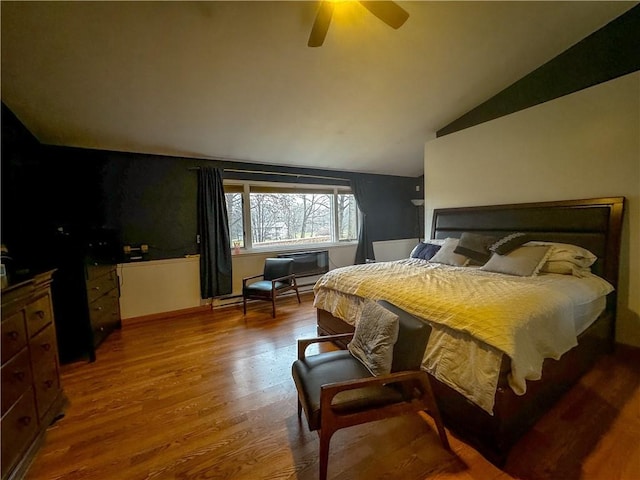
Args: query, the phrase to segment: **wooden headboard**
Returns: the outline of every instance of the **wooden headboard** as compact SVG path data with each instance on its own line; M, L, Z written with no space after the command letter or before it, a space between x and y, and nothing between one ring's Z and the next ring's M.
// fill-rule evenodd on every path
M622 222L625 197L594 198L593 199L483 206L434 209L431 238L460 237L463 232L472 232L500 236L513 232L529 232L534 240L568 243L584 247L596 255L598 259L592 268L594 273L604 278L617 288L618 280L619 258Z

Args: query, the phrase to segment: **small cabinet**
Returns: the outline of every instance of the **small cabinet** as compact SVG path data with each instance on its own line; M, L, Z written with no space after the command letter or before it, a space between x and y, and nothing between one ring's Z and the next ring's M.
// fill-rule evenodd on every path
M53 272L47 272L2 290L2 313L1 334L2 338L1 397L1 425L2 445L1 468L2 480L22 477L49 425L62 414L65 400L60 381L57 342L50 286Z

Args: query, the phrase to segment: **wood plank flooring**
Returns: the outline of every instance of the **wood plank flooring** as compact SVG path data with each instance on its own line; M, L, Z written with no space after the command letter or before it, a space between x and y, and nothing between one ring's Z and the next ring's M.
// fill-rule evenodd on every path
M31 480L68 479L96 480L179 479L317 479L318 434L308 431L305 419L297 420L296 395L290 369L296 354L295 339L316 335L312 295L306 294L301 305L289 297L279 302L278 319L271 319L269 302L252 303L245 318L241 306L184 316L127 324L99 347L96 363L79 362L62 367L62 384L70 402L65 417L49 428L45 442L26 477ZM402 417L341 430L332 438L328 478L345 480L378 479L498 480L516 478L526 480L549 479L639 479L640 470L640 357L637 352L620 351L603 359L516 446L504 471L490 464L472 448L450 435L452 453L441 449L432 420L427 415Z

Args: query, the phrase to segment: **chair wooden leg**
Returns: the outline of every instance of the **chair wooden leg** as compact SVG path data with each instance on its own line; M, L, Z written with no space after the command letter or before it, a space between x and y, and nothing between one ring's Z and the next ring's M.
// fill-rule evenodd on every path
M327 476L328 468L328 459L330 444L330 440L333 433L332 431L319 430L319 435L320 439L319 456L319 480L326 480Z
M243 298L243 314L246 315L247 298L244 295Z
M438 406L432 389L430 379L427 377L424 385L427 393L427 404L429 408L430 413L436 425L442 446L447 450L450 450L450 446L444 425L442 421Z
M272 295L272 317L275 318L276 318L276 296L274 292Z
M436 425L442 446L447 450L451 450L447 435L439 413L435 415L434 414L433 418Z

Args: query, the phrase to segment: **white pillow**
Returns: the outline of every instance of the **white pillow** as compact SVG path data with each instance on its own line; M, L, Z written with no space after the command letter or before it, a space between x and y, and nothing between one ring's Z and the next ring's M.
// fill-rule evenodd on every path
M525 246L517 248L504 255L493 253L491 257L479 270L525 277L535 276L546 261L550 253L550 247L539 245L537 246Z
M351 354L357 359L375 376L387 374L391 372L393 357L393 349L398 337L399 325L399 319L397 315L371 300L365 300L364 307L359 321L356 325L353 339L349 343L347 347Z
M524 244L528 246L535 245L548 245L553 247L548 261L563 261L570 262L581 268L586 268L591 266L597 260L597 256L585 248L570 244L553 242L534 241L530 241Z
M469 263L469 259L465 255L457 254L454 251L458 245L460 239L454 238L446 238L440 249L429 261L431 263L437 263L455 266L465 266Z
M589 267L578 267L575 263L566 261L548 261L540 268L540 272L547 273L553 273L567 275L572 275L578 277L583 277L592 271Z

